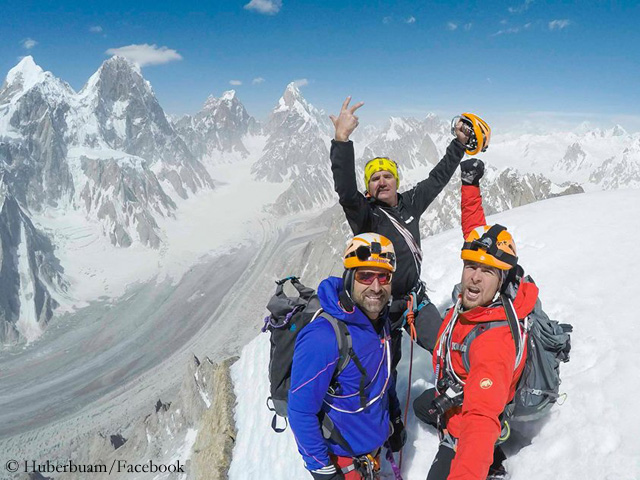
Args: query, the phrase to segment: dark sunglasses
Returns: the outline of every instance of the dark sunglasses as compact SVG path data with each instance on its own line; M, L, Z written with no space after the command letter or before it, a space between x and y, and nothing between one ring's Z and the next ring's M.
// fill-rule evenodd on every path
M372 285L377 278L380 285L386 285L390 283L393 275L389 272L358 271L355 271L355 280L359 283L366 285Z

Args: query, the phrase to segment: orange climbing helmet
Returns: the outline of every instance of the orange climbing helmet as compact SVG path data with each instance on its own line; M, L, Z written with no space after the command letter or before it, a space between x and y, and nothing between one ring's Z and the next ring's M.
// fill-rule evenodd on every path
M376 233L363 233L352 238L348 243L343 256L343 262L345 269L349 270L361 267L378 267L394 273L396 266L396 258L394 248L392 243L388 238Z
M454 136L455 134L455 126L460 119L469 129L469 141L465 146L467 147L466 154L473 155L486 151L489 145L491 137L491 129L489 126L483 119L476 115L471 113L462 113L461 115L453 118L451 126L451 131Z
M518 259L516 253L516 247L512 236L505 227L497 224L492 226L485 225L474 229L467 237L462 247L461 258L467 260L494 267L503 270L510 270L517 265Z

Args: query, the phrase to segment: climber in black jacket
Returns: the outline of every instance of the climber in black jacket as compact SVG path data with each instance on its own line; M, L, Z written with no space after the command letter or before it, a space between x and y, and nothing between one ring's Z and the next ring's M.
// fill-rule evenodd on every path
M393 278L392 294L393 300L390 311L390 316L394 330L394 369L401 357L401 328L403 324L403 315L407 307L407 296L412 292L416 293L417 305L424 304L416 316L415 324L420 345L432 352L441 322L440 313L429 300L424 285L420 280L422 257L419 226L420 217L450 180L465 153L465 146L469 140L468 127L460 120L455 126L455 138L451 141L444 156L432 170L427 178L408 191L397 194L399 180L397 164L388 158L381 157L373 159L366 164L364 177L367 191L364 195L357 188L353 142L348 139L358 125L358 117L353 113L363 105L363 101L349 108L351 97L347 97L338 116L330 116L335 128L335 136L332 142L330 156L335 188L347 219L355 235L364 232L377 232L393 241L397 259L397 268Z

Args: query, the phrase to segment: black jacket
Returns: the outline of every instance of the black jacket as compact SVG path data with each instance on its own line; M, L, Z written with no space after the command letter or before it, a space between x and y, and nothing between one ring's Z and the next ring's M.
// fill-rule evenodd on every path
M400 299L415 287L420 277L420 273L416 268L409 246L393 225L389 219L380 209L383 209L404 224L413 236L418 246L420 246L419 220L423 213L451 179L464 154L465 147L455 138L448 147L445 155L431 171L427 179L420 182L411 190L399 194L397 207L391 207L371 197L367 197L358 191L356 182L354 150L352 141L340 142L333 140L330 154L333 177L336 191L353 233L377 232L393 241L397 259L397 268L393 279L392 292L394 299Z

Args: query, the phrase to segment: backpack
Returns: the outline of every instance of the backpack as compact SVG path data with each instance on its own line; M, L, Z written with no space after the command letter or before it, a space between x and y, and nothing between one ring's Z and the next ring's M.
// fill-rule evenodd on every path
M560 323L549 318L542 308L541 302L538 298L533 310L523 321L527 332L527 354L523 371L517 386L513 400L506 406L503 415L503 420L511 420L523 422L537 420L546 415L554 403L562 396L558 391L561 382L559 370L560 363L568 362L571 347L570 334L573 330L573 325ZM521 357L524 346L520 344L522 340L518 324L522 321L517 319L511 300L507 295L502 294L501 298L508 320L489 322L477 325L464 339L461 350L465 369L469 371L469 348L472 341L483 333L493 328L508 325L515 342L517 359ZM528 276L523 281L534 283L532 277Z
M362 375L366 376L352 347L352 338L345 324L323 311L315 291L303 285L296 276L290 276L276 282L276 291L267 304L269 315L265 317L262 332L270 331L270 358L269 367L270 395L267 399L267 408L274 413L271 425L275 432L280 433L287 429L287 411L288 397L291 381L291 370L296 338L303 328L320 316L326 319L332 326L335 332L339 351L339 358L329 390L337 389L337 378L352 359ZM325 435L327 439L334 429L327 415L323 415L322 422ZM289 280L298 292L298 297L289 297L284 292L284 286ZM283 417L285 421L284 427L277 427L278 416ZM364 383L361 381L360 396L364 399Z

